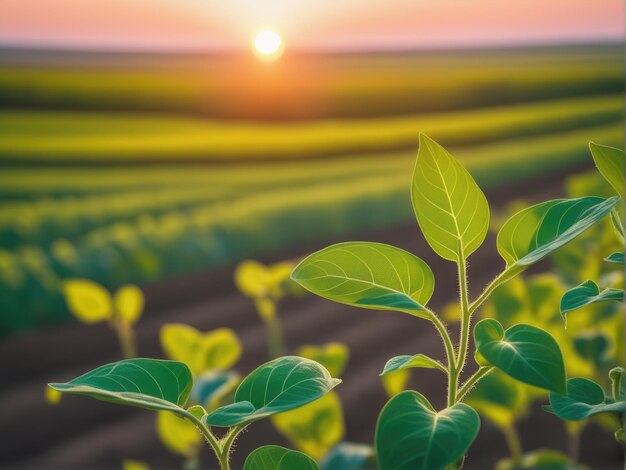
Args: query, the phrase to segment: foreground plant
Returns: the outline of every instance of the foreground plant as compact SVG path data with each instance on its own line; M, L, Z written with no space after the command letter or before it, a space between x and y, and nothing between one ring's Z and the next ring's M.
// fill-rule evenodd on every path
M391 398L381 412L377 424L375 444L379 467L383 469L428 469L461 468L464 457L478 433L480 425L479 416L473 408L462 402L469 391L486 375L496 368L519 381L560 393L566 393L566 380L563 359L558 345L551 335L539 328L525 324L516 324L505 330L496 319L485 319L476 324L473 334L479 368L462 384L459 377L467 362L472 316L495 289L570 241L607 215L617 203L618 198L587 197L576 199L557 199L534 205L517 213L504 224L498 234L497 248L507 267L471 302L468 293L467 258L482 244L489 226L489 208L486 198L467 170L442 147L428 137L420 135L420 146L411 188L411 196L418 223L429 245L441 257L457 264L461 319L459 341L454 344L447 328L437 314L426 306L434 290L434 276L426 263L410 253L392 246L369 242L350 242L333 245L309 256L294 269L291 278L313 293L344 304L371 309L399 311L430 322L443 340L446 359L444 363L418 353L391 359L385 368L385 373L408 367L427 367L439 370L447 376L447 407L437 411L423 395L415 391L404 391Z
M50 387L64 393L83 395L109 402L159 411L167 411L194 424L213 450L222 470L229 469L232 446L239 434L253 422L302 406L322 397L340 383L340 379L334 379L324 367L313 361L295 356L288 356L279 358L264 364L245 377L235 392L234 402L209 412L201 405L187 406L193 386L193 375L188 366L182 362L151 359L131 359L105 365L65 383L51 383ZM275 446L264 446L249 454L244 469L273 469L278 468L273 462L283 461L286 469L315 469L318 465L304 454ZM224 432L218 435L213 428L225 428Z

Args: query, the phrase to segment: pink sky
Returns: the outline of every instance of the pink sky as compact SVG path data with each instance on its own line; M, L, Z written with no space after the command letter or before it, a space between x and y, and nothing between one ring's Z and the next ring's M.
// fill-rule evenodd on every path
M545 42L571 42L617 40L624 38L624 8L622 0L272 0L56 0L0 0L0 43L74 47L176 49L210 49L247 47L253 35L260 29L273 28L284 36L288 48L363 49L490 45Z

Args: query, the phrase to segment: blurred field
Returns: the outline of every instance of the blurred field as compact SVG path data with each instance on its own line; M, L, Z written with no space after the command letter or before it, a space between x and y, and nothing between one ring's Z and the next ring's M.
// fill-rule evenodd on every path
M420 132L424 132L454 150L485 188L494 188L556 171L578 168L589 163L587 141L623 146L623 60L621 48L609 46L555 48L409 54L288 57L270 68L241 58L124 56L0 51L0 276L1 334L54 324L69 317L58 289L63 278L75 276L88 277L112 287L128 282L144 283L233 263L243 258L283 252L287 248L398 225L413 218L407 191Z

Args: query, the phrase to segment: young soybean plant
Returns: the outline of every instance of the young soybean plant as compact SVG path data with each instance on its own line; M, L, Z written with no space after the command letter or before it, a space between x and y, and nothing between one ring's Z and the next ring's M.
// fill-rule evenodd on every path
M551 200L522 210L506 222L498 234L497 247L507 266L473 302L468 297L467 259L482 243L489 227L489 208L486 198L467 170L442 147L425 135L420 135L420 146L412 182L411 196L418 223L429 245L441 257L457 264L461 318L459 342L454 345L447 328L436 313L426 306L434 290L434 275L425 262L406 251L384 244L369 242L350 242L333 245L307 257L292 271L292 278L313 293L344 304L371 309L399 311L430 322L443 340L446 357L445 364L421 354L396 357L389 361L384 372L410 367L422 367L438 369L447 376L447 408L437 411L423 395L415 391L404 391L391 398L380 413L377 424L375 444L380 469L441 469L462 467L464 457L479 431L480 421L477 412L462 401L470 389L483 377L495 368L520 381L561 393L565 393L565 373L561 352L555 340L542 329L519 323L505 330L495 319L483 319L473 329L479 369L462 384L459 376L467 361L472 316L496 288L571 240L608 214L617 202L617 198L606 199L595 197Z
M245 377L235 392L234 402L209 412L201 405L186 406L193 387L193 375L188 366L182 362L151 359L130 359L102 366L66 383L53 383L48 385L59 392L89 396L104 401L158 411L167 411L194 424L214 451L222 470L230 469L230 454L234 442L238 435L253 422L302 406L322 397L340 383L340 379L334 379L324 367L313 361L295 356L285 356L264 364ZM244 469L272 470L278 468L287 470L318 469L317 464L305 454L276 446L264 446L257 449L248 456ZM212 428L226 428L219 436Z

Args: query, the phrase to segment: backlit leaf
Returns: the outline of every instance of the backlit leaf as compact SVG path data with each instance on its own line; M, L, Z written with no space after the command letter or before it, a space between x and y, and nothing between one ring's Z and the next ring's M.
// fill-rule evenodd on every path
M332 448L342 440L345 431L342 406L338 395L332 391L322 397L302 407L273 416L272 421L277 430L296 448L317 460L321 459Z
M418 316L423 316L422 312L434 290L434 277L429 267L419 258L403 250L384 244L369 242L349 242L336 244L310 255L297 266L292 273L292 279L310 291L322 297L345 304L372 309L405 311Z
M624 197L625 177L625 155L624 151L611 147L597 144L592 142L590 148L593 159L599 171L606 180L621 197Z
M560 310L565 319L564 314L571 311L594 303L608 301L615 301L622 302L624 299L624 291L620 289L608 288L601 291L596 283L590 279L569 290L561 297Z
M489 206L483 193L467 170L448 152L444 148L424 134L420 134L419 149L411 187L411 196L418 223L426 239L434 251L445 259L458 262L472 253L482 244L489 227Z
M455 462L465 454L476 437L480 427L480 421L477 413L468 405L461 403L437 412L424 396L414 391L405 391L390 399L382 410L377 422L375 442L378 461L381 470L398 470L403 469L426 470L435 470L442 469Z
M434 368L446 372L445 366L438 361L422 354L418 354L414 355L403 355L394 357L387 361L381 374L379 375L384 375L397 370L413 368Z
M273 445L268 445L255 449L252 453L248 455L244 464L244 470L319 470L317 463L312 459L303 453L282 447Z
M349 354L349 349L345 344L337 342L333 342L321 346L309 345L305 345L300 348L297 355L316 361L326 368L333 377L340 377L343 372L348 360Z
M545 202L532 206L513 215L503 226L497 236L497 250L506 262L508 269L515 268L522 270L526 267L540 260L578 236L609 213L619 200L618 196L606 199L597 197L585 197L577 199L558 199Z
M527 384L565 394L565 373L563 359L559 346L551 335L540 329L529 325L521 324L515 325L504 331L499 322L493 319L484 319L477 323L474 329L474 338L477 350L491 364L512 377Z
M324 367L313 361L295 356L285 356L264 364L255 370L244 379L236 390L233 404L221 407L211 413L206 417L206 421L209 425L220 426L229 426L248 423L279 413L300 407L321 397L340 383L339 379L333 379Z
M174 453L189 457L195 455L202 440L201 434L193 423L174 414L167 411L159 411L157 414L156 428L158 437L166 448Z
M567 381L567 396L553 392L549 395L551 411L561 419L575 421L580 421L598 413L613 411L614 412L621 412L626 411L626 401L608 401L603 390L599 385L592 381L584 378L572 378Z
M185 364L180 362L151 359L129 359L105 365L93 370L66 383L54 383L48 384L53 388L64 393L83 395L109 402L155 410L168 410L180 414L189 397L193 381L191 372Z
M139 287L132 285L126 285L117 290L114 296L113 301L115 312L118 315L126 321L132 324L136 323L139 319L143 311L145 299L143 293Z
M90 324L96 323L110 319L113 311L111 297L108 291L100 285L94 282L84 279L72 279L63 282L63 290L69 309L74 316L78 318L81 322Z

